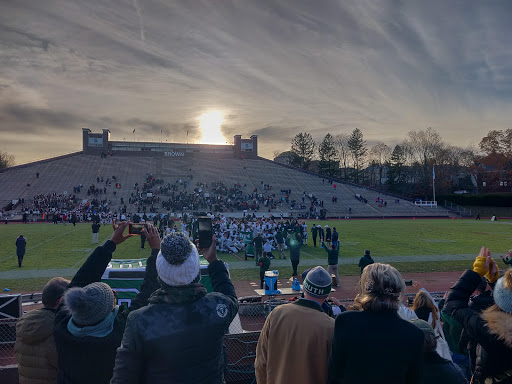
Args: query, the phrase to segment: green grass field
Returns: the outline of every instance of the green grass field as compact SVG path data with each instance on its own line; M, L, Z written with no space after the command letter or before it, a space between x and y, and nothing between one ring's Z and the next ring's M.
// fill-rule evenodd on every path
M320 221L315 223L337 228L341 239L340 258L356 258L361 256L365 249L370 249L373 256L415 256L477 254L482 245L489 247L494 254L504 253L512 247L512 223L505 221L496 222L467 220L423 220L402 219L398 220L362 220ZM22 233L27 239L27 250L24 260L22 270L33 270L78 268L95 247L91 242L91 224L66 225L40 224L1 224L0 229L0 275L4 272L18 270L15 245L16 238ZM441 261L433 262L425 261L416 263L402 262L393 263L403 272L460 271L468 263L461 261ZM149 256L149 248L141 252L139 237L132 237L119 246L113 258L140 258ZM0 287L9 287L14 290L27 290L41 288L48 279L44 278L18 279L0 278ZM258 271L252 262L248 262L246 269L232 270L233 279L240 280L258 279ZM307 246L302 248L301 259L326 259L325 251L319 248L313 248L311 237ZM112 233L112 226L103 226L100 231L100 243L106 240ZM351 275L359 273L357 265L346 265L341 270L342 274ZM241 261L234 256L221 253L220 258L228 262ZM287 274L286 267L281 272ZM309 221L310 228L314 221Z

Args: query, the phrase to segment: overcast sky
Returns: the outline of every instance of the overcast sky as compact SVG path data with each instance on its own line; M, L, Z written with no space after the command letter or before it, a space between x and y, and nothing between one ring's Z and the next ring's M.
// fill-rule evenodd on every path
M369 144L382 141L391 146L401 141L408 131L434 127L450 143L463 146L478 142L489 130L510 128L512 120L512 1L420 0L415 1L255 0L181 0L0 0L0 150L14 154L19 163L81 149L81 127L89 127L94 133L109 128L113 140L159 140L163 129L163 140L178 141L199 140L198 117L205 112L217 109L224 114L223 133L230 143L234 134L259 134L261 156L270 157L275 149L286 150L295 133L308 130L318 140L326 134L349 133L356 127L360 128Z

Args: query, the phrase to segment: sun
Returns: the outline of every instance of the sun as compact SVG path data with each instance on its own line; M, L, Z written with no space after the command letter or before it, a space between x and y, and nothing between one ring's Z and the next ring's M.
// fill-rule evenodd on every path
M200 142L202 144L225 144L226 141L221 131L221 126L223 122L223 113L217 110L213 110L204 113L199 117L201 132L202 130L202 136Z

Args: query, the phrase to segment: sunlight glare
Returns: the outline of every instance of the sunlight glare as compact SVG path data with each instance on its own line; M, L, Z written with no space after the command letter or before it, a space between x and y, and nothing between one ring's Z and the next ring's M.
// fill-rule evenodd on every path
M203 113L199 118L202 135L200 142L202 144L225 144L226 141L220 129L223 122L223 116L221 112L217 110L214 110Z

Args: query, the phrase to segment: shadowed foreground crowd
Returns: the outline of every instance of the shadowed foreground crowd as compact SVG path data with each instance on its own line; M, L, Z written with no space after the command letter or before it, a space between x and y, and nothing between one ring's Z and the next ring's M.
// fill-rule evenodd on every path
M303 297L295 302L277 307L268 315L257 344L255 370L257 383L307 384L322 383L467 383L503 384L512 382L512 269L501 275L487 248L482 248L471 269L466 270L438 306L426 291L419 291L411 311L402 304L404 282L399 272L390 265L375 263L364 267L353 311L327 305L332 283L331 275L321 266L308 271L303 283ZM199 249L183 233L174 233L161 239L155 227L149 224L144 231L152 252L147 261L146 274L139 293L128 308L116 306L116 292L99 280L118 246L130 236L124 234L127 222L114 227L112 238L95 249L71 281L60 278L51 279L43 289L43 309L28 312L18 322L15 350L19 365L19 383L106 383L223 383L227 363L223 339L238 310L237 298L224 263L217 259L214 236L211 248ZM199 253L207 260L213 291L208 293L200 281ZM481 294L472 297L477 287Z

